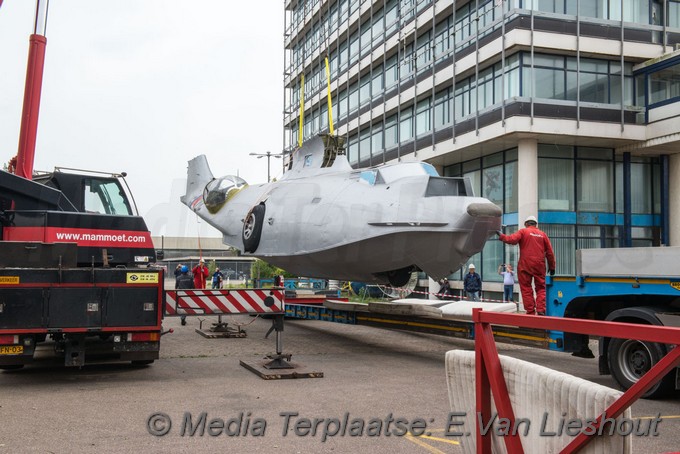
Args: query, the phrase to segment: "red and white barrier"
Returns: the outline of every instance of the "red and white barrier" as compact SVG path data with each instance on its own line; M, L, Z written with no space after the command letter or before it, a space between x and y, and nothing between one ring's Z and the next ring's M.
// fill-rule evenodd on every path
M165 315L170 316L193 315L217 315L250 313L254 314L269 313L284 313L284 307L283 290L270 289L236 289L208 290L197 289L193 290L174 290L165 292Z

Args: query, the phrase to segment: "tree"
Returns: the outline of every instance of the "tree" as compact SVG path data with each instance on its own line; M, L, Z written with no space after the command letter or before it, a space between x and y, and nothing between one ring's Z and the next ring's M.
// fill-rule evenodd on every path
M271 278L278 275L282 275L286 278L295 278L296 276L287 272L280 268L274 266L264 261L257 259L251 266L251 277L264 279ZM257 275L259 270L259 276Z

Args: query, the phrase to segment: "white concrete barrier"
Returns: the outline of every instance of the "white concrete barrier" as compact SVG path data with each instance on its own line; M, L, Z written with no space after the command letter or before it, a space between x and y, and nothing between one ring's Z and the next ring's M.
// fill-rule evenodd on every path
M500 355L501 363L515 417L516 427L521 437L523 448L526 453L558 453L574 439L574 435L569 435L566 424L571 421L587 426L589 420L593 420L615 401L622 393L604 386L524 361ZM453 426L451 431L471 434L456 438L461 444L464 453L476 453L475 360L475 351L452 350L446 353L446 368L448 389L451 411L466 414L453 420L463 422L464 426ZM606 426L601 435L587 444L581 453L598 454L632 453L632 435L620 435L628 430L629 424L616 426L614 436L609 436L610 426ZM504 428L498 418L492 427L492 453L506 453L507 449L503 440ZM617 420L640 424L643 431L648 422L631 419L631 412L629 408ZM497 414L492 395L492 417ZM501 434L495 433L498 428Z

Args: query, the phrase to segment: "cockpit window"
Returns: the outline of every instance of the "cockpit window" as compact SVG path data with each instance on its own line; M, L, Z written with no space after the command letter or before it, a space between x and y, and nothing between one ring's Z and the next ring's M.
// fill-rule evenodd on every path
M402 163L398 165L390 165L380 168L378 172L378 177L381 178L383 183L390 184L395 181L402 178L422 175L439 176L433 166L429 164L421 162L411 162L409 163Z
M206 207L211 214L215 214L233 197L243 188L247 186L246 181L237 176L226 176L221 178L213 180L206 185L203 195L203 200Z
M123 189L116 180L112 180L92 178L86 178L84 181L84 207L86 212L94 213L120 215L132 215L132 210Z
M427 174L431 176L438 177L439 175L435 167L428 163L422 162L421 161L421 165Z
M360 173L360 180L364 181L370 185L380 184L384 183L379 171L377 170L365 170Z

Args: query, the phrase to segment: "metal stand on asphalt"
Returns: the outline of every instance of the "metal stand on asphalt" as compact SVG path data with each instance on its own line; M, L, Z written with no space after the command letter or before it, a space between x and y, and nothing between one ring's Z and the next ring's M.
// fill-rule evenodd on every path
M265 337L269 336L272 331L276 331L276 354L268 356L258 361L247 361L241 360L239 364L266 379L305 378L323 378L323 372L310 370L303 365L291 361L292 354L283 354L282 340L283 324L285 313L284 294L282 289L226 289L222 290L182 290L166 291L165 306L165 316L181 316L218 315L218 321L208 330L202 330L202 319L199 328L195 331L207 338L230 337L246 337L246 333L239 327L235 330L222 321L221 316L225 314L256 314L273 316L272 326Z
M258 361L239 361L242 366L255 373L264 379L282 379L305 378L323 378L323 372L310 370L303 365L291 361L292 354L283 354L282 339L284 313L274 315L272 326L264 337L268 337L272 331L276 331L276 354L268 356Z
M237 325L236 328L232 328L228 323L222 321L222 315L219 315L217 323L213 323L210 328L204 329L202 327L204 319L199 321L199 328L194 329L196 332L204 337L209 338L243 338L247 337L247 332Z

